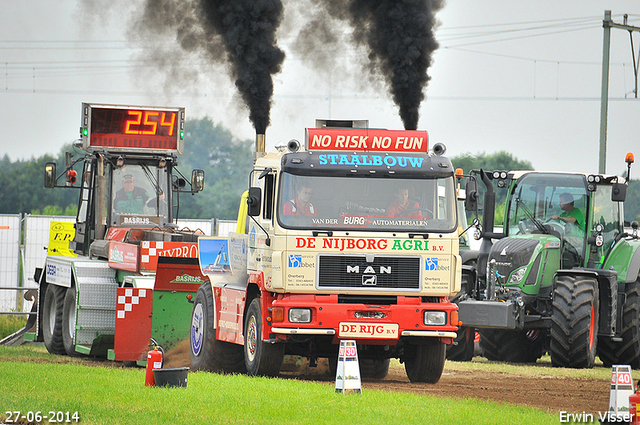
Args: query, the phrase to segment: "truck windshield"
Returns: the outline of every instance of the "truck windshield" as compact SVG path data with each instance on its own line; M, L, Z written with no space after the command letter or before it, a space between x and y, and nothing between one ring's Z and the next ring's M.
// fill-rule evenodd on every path
M282 172L278 203L278 220L283 227L295 229L310 229L409 232L449 232L456 229L456 197L453 177L428 179L403 179L348 177L302 176Z
M114 169L112 175L112 189L111 206L112 214L111 225L125 225L129 224L142 225L162 225L167 222L168 210L168 181L166 168L161 168L144 164L133 164Z

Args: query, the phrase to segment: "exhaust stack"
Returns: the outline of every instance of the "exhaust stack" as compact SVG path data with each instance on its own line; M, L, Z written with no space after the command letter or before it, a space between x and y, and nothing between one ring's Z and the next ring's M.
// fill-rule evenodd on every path
M255 151L255 158L256 160L261 157L265 155L266 138L266 134L258 134L257 132L256 136Z

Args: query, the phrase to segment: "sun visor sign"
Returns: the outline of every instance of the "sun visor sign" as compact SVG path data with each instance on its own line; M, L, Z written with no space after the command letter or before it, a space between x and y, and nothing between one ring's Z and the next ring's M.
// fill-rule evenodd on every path
M412 130L355 129L351 128L323 128L317 129L307 128L306 133L306 147L308 151L321 150L331 151L368 152L385 152L426 153L428 149L428 135L426 131Z

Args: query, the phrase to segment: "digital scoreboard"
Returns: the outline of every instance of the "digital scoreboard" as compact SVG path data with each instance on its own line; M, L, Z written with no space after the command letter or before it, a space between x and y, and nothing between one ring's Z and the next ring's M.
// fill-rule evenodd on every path
M184 135L184 123L185 115L184 108L164 108L93 104L83 103L82 108L82 124L80 130L84 149L92 151L96 150L140 152L175 153L179 154L183 153Z

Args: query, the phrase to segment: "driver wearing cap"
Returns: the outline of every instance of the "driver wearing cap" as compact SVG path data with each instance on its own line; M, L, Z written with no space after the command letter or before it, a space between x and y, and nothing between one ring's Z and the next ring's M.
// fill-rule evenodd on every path
M584 232L585 228L585 220L584 213L578 208L574 208L574 200L573 196L569 193L562 193L559 197L560 208L561 208L563 212L560 215L554 214L551 219L560 220L574 225L581 231L579 232Z
M114 208L117 213L125 213L140 214L144 213L144 208L150 198L144 189L139 187L136 187L134 178L132 174L124 174L122 181L123 187L116 194L114 201Z

